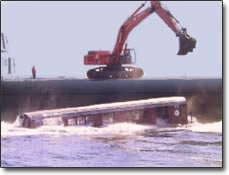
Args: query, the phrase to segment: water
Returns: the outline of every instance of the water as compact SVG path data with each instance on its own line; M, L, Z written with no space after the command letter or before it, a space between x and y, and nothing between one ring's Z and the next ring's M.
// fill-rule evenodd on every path
M218 122L207 124L201 124L196 121L188 125L175 127L167 126L155 126L139 125L128 123L115 124L100 128L96 128L84 126L80 127L46 126L36 129L29 129L19 128L12 124L1 122L1 163L2 167L89 167L222 167L222 122Z

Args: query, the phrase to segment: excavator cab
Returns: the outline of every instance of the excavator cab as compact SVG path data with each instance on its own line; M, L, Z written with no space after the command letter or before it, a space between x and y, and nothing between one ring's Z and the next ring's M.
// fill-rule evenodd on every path
M187 30L184 28L183 27L181 34L179 36L179 45L180 47L177 55L185 55L189 53L187 52L193 52L193 49L196 48L196 39L195 39L191 37L187 34Z
M136 54L135 49L125 49L121 55L120 56L120 63L123 64L135 64L136 62Z

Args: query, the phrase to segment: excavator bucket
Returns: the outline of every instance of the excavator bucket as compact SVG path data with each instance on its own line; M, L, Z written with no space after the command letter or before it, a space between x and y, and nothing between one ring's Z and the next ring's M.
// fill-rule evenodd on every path
M184 33L179 36L179 44L180 46L179 51L177 55L185 55L189 53L189 52L193 52L193 49L196 48L196 39L193 38L189 36L186 32L185 30Z

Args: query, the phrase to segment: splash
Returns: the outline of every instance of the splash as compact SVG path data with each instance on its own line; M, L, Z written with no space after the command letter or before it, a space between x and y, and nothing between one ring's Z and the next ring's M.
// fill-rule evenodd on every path
M174 127L167 126L162 128L159 126L153 125L142 125L130 123L122 123L114 124L98 128L87 126L71 126L67 127L61 126L43 126L39 128L35 129L28 129L19 127L15 124L10 124L5 122L1 122L1 138L3 138L11 136L18 136L39 135L43 135L59 137L64 136L69 136L73 135L82 136L99 136L99 135L103 136L107 135L116 136L132 136L141 135L145 131L149 129L152 129L160 131L161 130L168 130L173 129L174 131ZM205 132L222 133L222 121L211 123L206 124L200 123L195 119L197 118L193 118L192 123L191 123L187 125L181 125L175 128L177 129L192 130L190 131L197 132Z
M72 135L87 136L110 135L123 135L121 136L130 135L136 135L134 134L145 132L143 131L149 128L148 126L140 125L129 123L117 123L119 124L114 124L99 128L92 127L88 126L72 126L68 127L60 126L44 126L38 129L40 133L47 133L53 135Z
M222 133L222 121L218 121L220 122L208 123L209 124L195 123L190 125L189 129L195 132L211 132L218 133Z
M1 138L5 138L11 136L17 136L32 135L38 135L41 133L39 133L35 130L28 129L19 127L14 124L5 122L1 122Z
M215 122L211 123L202 123L198 122L197 118L195 117L193 117L192 121L193 122L189 121L190 124L183 126L181 126L178 128L190 130L194 132L209 132L218 133L222 133L222 121Z
M135 124L131 123L121 123L109 125L105 127L98 128L87 126L72 126L68 127L60 126L43 126L39 128L35 129L29 129L17 127L16 125L3 122L1 122L1 127L2 137L11 136L15 136L15 135L19 136L32 135L44 135L55 136L72 135L76 135L87 136L92 135L90 136L97 135L119 135L124 136L128 135L129 136L139 134L150 128L150 126L140 125Z
M10 124L5 122L1 122L1 136L8 135L9 132L14 128L13 124Z

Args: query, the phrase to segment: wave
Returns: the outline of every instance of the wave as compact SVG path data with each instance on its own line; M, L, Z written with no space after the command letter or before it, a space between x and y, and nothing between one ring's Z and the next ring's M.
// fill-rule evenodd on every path
M202 123L193 123L187 126L186 129L188 129L194 132L207 132L222 133L222 121L220 121L218 122L204 124Z
M67 135L75 135L90 136L107 135L130 136L135 136L144 133L144 131L151 129L160 131L163 130L172 130L177 129L190 130L194 132L205 132L222 133L222 121L211 123L206 124L200 123L194 118L192 123L191 123L187 125L171 126L167 125L167 126L146 125L142 125L130 123L121 123L109 125L99 128L92 127L88 126L71 126L67 127L61 126L43 126L39 128L35 129L29 129L17 127L15 124L10 124L5 122L1 122L1 137L15 136L38 135L60 136Z
M143 125L139 125L131 123L122 123L114 124L98 128L87 126L72 126L68 127L60 126L43 126L39 128L35 129L29 129L17 127L13 124L9 124L5 122L1 122L1 130L2 136L13 136L18 135L16 136L31 135L41 135L41 134L58 136L59 135L111 135L134 135L137 133L141 133L150 128L149 126Z

